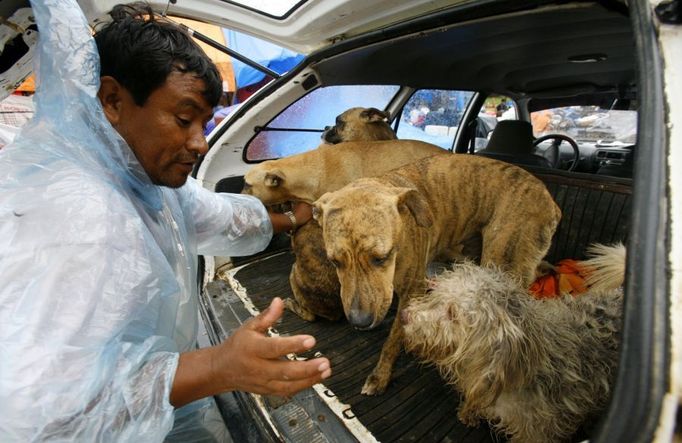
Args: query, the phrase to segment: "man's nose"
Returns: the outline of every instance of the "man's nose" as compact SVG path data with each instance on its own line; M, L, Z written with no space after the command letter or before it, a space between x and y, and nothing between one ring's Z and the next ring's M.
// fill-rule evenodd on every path
M195 152L199 155L204 155L208 150L208 144L204 135L202 128L198 130L193 130L187 142L187 149L190 151Z

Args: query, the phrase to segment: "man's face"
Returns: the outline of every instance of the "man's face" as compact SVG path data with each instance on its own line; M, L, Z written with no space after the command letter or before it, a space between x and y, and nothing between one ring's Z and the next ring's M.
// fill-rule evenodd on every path
M204 82L192 74L173 71L162 86L153 91L143 106L137 106L128 92L124 88L121 94L120 106L117 110L116 119L112 124L129 145L154 184L173 188L182 186L185 182L199 156L207 152L208 146L203 133L204 127L212 115L212 108L202 95L205 88Z

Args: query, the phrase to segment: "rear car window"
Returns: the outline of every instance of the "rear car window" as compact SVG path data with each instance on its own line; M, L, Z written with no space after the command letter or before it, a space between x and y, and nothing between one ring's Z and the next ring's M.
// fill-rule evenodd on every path
M247 161L256 161L282 157L300 153L316 148L321 142L320 138L325 126L333 125L337 116L346 110L353 107L374 107L383 110L398 91L399 86L353 85L343 85L318 88L295 102L275 118L254 137L247 147L245 156Z

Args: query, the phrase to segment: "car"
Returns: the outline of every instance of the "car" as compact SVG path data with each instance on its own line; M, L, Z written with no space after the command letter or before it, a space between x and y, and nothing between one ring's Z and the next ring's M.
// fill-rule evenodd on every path
M504 160L523 165L543 180L563 211L563 218L546 259L554 263L563 258L581 258L590 242L625 242L628 250L623 348L612 399L598 426L574 438L595 441L669 441L680 420L671 403L679 402L679 338L674 335L680 290L675 275L676 240L670 230L679 212L672 196L674 124L680 96L679 81L669 69L680 25L666 13L666 3L657 6L647 2L452 2L433 4L421 2L347 2L324 11L320 3L306 2L285 19L266 18L260 34L308 55L298 67L263 88L212 135L212 147L195 173L210 190L240 192L241 177L251 164L316 148L321 132L341 111L354 106L374 107L387 111L399 138L420 138L462 155L478 155L493 140L502 120L495 106L505 102L516 120L532 124L543 113L551 114L549 125L524 143L538 146L530 154L546 159L546 165L529 165L511 155ZM384 396L374 397L359 395L363 382L378 354L386 329L357 333L346 322L306 324L287 313L278 333L310 332L318 337L320 350L331 359L335 373L329 381L283 404L241 393L239 403L267 438L286 441L319 440L338 441L493 441L487 425L469 429L456 420L457 397L432 369L420 366L403 354L396 365L396 376ZM255 258L204 257L204 315L216 341L247 316L263 308L273 295L290 295L287 279L292 258L286 239ZM410 112L425 107L423 121L410 124ZM274 35L274 27L293 28L290 35ZM564 139L542 137L558 133L574 140L577 149ZM320 32L318 42L302 44L301 39ZM302 31L299 18L312 28Z
M11 142L19 131L20 127L33 116L33 106L30 98L22 95L9 95L19 89L31 72L33 53L39 34L28 2L13 2L10 6L9 2L0 6L0 17L4 17L0 23L0 51L2 63L0 78L0 149L5 145Z
M421 139L459 155L483 155L519 165L542 180L564 213L546 260L553 263L565 258L583 258L588 244L624 242L628 249L620 362L609 406L594 426L582 429L572 439L599 442L665 442L681 438L682 361L681 346L682 246L678 223L682 220L679 146L682 140L680 1L560 0L428 0L229 2L214 0L151 1L152 6L170 15L195 19L254 35L305 55L299 65L282 75L270 72L271 80L224 119L208 137L210 149L192 173L206 188L218 192L241 192L244 174L256 163L316 149L323 131L343 111L353 106L373 107L386 111L399 138ZM274 334L310 333L318 338L317 350L331 359L333 377L287 400L234 391L215 398L235 441L464 441L498 441L486 422L472 429L457 421L458 395L443 382L436 370L403 353L397 361L392 382L382 396L363 396L359 392L389 330L386 322L372 331L356 331L345 321L308 323L287 312ZM288 278L293 259L287 234L277 235L266 250L252 257L201 257L201 312L204 328L202 344L217 344L244 321L266 307L273 296L291 296ZM81 0L87 18L95 24L116 2Z

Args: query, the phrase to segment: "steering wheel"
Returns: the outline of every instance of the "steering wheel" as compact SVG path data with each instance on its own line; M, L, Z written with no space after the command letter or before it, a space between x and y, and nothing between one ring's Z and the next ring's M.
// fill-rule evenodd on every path
M568 171L574 171L578 164L580 159L580 153L578 145L574 139L562 134L547 134L534 140L533 145L534 148L546 140L553 139L552 148L555 152L555 159L552 168L559 168L561 161L561 153L559 147L563 141L569 142L574 151L574 157L571 164L568 169Z

